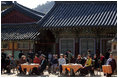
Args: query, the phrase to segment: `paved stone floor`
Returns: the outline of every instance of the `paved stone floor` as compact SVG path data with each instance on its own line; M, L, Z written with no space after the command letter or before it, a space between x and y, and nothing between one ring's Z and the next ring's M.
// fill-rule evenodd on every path
M70 77L70 76L61 75L61 76L59 74L58 72L56 74L50 74L47 71L44 71L44 75L24 75L24 74L19 74L19 73L17 73L16 71L14 73L11 71L11 73L10 74L5 73L1 74L1 77ZM95 74L97 74L94 77L106 77L104 76L103 72L100 73L100 72L97 73L96 71ZM78 75L78 73L76 73L76 75L74 77L81 77ZM89 73L88 75L86 75L86 77L90 77ZM116 75L112 75L112 77L117 77ZM100 74L102 74L100 75ZM84 77L85 77L85 76Z

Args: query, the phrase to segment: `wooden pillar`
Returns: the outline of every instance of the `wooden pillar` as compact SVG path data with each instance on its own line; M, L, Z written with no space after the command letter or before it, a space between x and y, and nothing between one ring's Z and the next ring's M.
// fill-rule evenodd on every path
M59 30L54 31L56 30L52 30L52 32L55 38L55 55L56 53L59 57L60 52L59 51Z
M78 38L75 38L75 56L76 58L79 53L79 43Z
M98 48L98 38L95 38L95 53L96 55L96 51Z
M55 50L56 48L55 52L56 50L56 55L57 53L59 57L60 52L59 54L59 38L56 38L56 45Z
M96 38L96 51L98 49L100 52L100 38Z
M96 43L95 47L96 45L95 52L95 53L99 58L100 54L100 38L95 38L95 45Z
M36 52L35 48L36 50L36 48L35 44L36 46L35 41L34 39L33 41L33 52Z
M12 42L12 55L14 58L14 42Z
M29 50L31 50L31 44L29 40Z

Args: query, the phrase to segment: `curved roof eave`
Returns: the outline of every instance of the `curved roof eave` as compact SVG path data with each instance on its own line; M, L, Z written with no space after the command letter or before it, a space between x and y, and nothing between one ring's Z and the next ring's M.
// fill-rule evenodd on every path
M13 6L10 8L9 8L1 13L1 15L2 17L8 13L15 9L16 10L17 10L30 17L38 21L42 18L44 18L42 17L46 14L39 12L35 11L24 6L20 4L19 4L15 1Z

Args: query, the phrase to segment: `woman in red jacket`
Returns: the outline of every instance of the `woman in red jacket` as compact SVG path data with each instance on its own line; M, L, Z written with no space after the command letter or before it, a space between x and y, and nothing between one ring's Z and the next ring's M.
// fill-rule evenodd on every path
M38 57L38 55L35 55L35 58L33 59L33 63L37 63L40 64L41 62L41 61Z

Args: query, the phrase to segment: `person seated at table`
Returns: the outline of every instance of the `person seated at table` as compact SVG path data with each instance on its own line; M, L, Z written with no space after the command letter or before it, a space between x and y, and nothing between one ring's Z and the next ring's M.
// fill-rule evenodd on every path
M70 63L75 63L76 60L73 54L72 57L70 61Z
M76 60L77 65L78 64L82 64L82 66L84 66L86 61L85 59L80 56L82 55L78 55L77 59Z
M47 65L46 56L42 54L42 60L40 66L38 70L39 70L39 74L42 74L44 70L45 70Z
M76 59L75 63L80 64L82 64L82 59L81 55L78 55L77 59ZM77 71L78 73L80 69L78 69Z
M41 62L41 61L38 57L38 55L35 55L35 58L33 59L33 63L37 63L40 64Z
M53 70L53 73L56 73L56 69L58 64L58 60L57 55L54 55L54 59L52 61L52 66L51 66Z
M14 57L12 56L10 61L10 65L13 70L16 66L16 63Z
M64 55L65 61L66 59L66 65L69 61L67 57L67 55Z
M93 76L94 72L92 69L92 59L90 55L88 55L87 58L86 62L84 67L80 69L80 75L85 76L83 75L87 75L90 71L91 76L92 74Z
M19 59L18 71L19 69L20 73L24 73L25 74L26 73L26 69L24 69L24 72L22 71L21 64L23 64L27 62L26 57L25 55L22 55L20 61Z
M62 74L62 65L67 63L66 62L65 58L63 58L63 54L60 54L60 58L58 59L59 69L60 70L60 74Z
M78 55L77 59L76 60L77 65L78 64L82 64L82 60L81 55Z
M84 56L85 57L81 56L82 60L82 66L86 66L85 65L87 58Z
M116 68L116 62L111 53L109 57L109 58L106 63L106 65L111 65L112 71L112 73L110 74L105 75L108 77L112 77L111 76L114 72L114 71Z
M27 61L28 63L32 63L32 59L31 56L28 55Z

